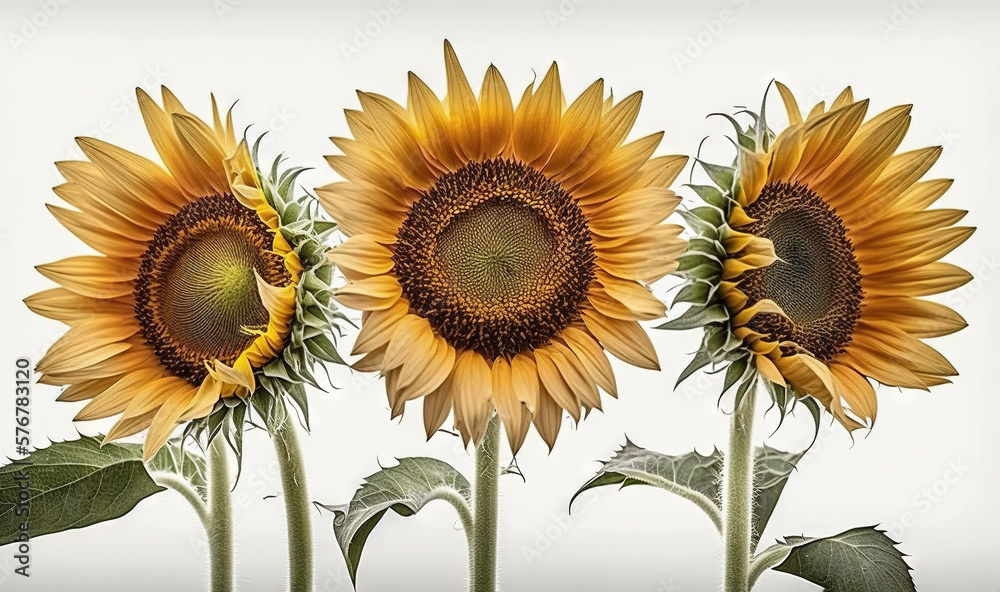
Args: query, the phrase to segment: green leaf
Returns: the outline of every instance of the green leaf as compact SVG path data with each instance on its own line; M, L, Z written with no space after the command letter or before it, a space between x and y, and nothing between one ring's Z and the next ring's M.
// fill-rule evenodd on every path
M582 493L592 488L610 485L652 485L676 494L698 505L721 528L720 489L724 454L717 450L706 456L694 451L676 457L644 449L626 439L626 444L609 460L605 462L599 471L574 494L569 505ZM757 493L753 514L754 532L762 533L772 514L789 476L804 453L787 453L765 446L755 450L755 469L754 486ZM755 548L760 535L756 533L752 541Z
M364 545L369 535L384 515L390 509L402 516L413 516L427 503L435 499L442 490L450 490L463 498L467 504L471 504L471 486L468 480L449 464L433 458L418 457L400 459L397 466L385 468L367 477L349 504L333 506L318 505L334 513L334 532L346 560L352 582L356 582L356 575Z
M164 490L151 479L143 465L141 446L132 444L107 444L102 447L98 438L82 437L77 440L55 443L46 448L37 450L25 458L0 468L0 546L17 541L22 523L28 520L28 533L33 537L84 527L121 517L131 511L140 500ZM30 517L18 514L26 507L22 504L30 504Z
M752 551L756 549L761 534L764 530L776 506L790 475L806 452L793 453L783 452L765 445L755 450L755 470L754 487L756 491L754 502L754 524L752 542Z
M699 506L713 521L718 529L722 527L718 504L719 480L723 460L722 453L717 450L706 456L694 451L678 456L672 456L644 449L626 439L626 444L609 460L603 463L601 469L574 494L570 501L570 509L574 500L585 491L598 487L619 484L622 488L633 485L652 485L679 495Z
M905 556L896 547L896 543L882 531L872 526L855 528L830 537L816 538L790 536L778 543L790 548L788 556L773 569L794 575L823 587L826 592L915 592L915 588Z
M183 478L191 484L201 496L203 500L207 500L207 471L206 462L204 457L183 447L183 438L173 438L151 459L147 466L150 472L162 471L175 474Z

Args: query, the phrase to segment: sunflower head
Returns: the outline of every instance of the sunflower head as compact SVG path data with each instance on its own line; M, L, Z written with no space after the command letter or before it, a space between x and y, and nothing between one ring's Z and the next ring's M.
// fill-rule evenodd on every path
M215 410L227 415L255 393L289 394L302 403L302 382L315 382L308 370L313 357L337 359L325 334L337 316L326 292L331 273L321 237L332 230L332 223L316 220L316 203L290 198L300 169L262 174L257 163L257 147L235 137L231 111L223 122L213 96L211 125L189 113L169 90L163 88L163 108L141 90L137 90L138 102L152 141L166 168L138 155L96 139L77 139L88 160L56 163L67 182L54 190L71 208L48 206L57 220L98 253L39 266L38 271L61 286L28 297L25 302L35 313L66 323L71 328L38 363L41 383L66 387L59 400L89 402L77 416L78 421L121 416L105 438L109 441L149 429L143 452L148 459L157 452L178 424L205 418Z
M327 157L332 168L346 180L317 189L318 198L348 238L330 254L349 282L334 294L341 304L363 311L363 324L352 353L365 355L354 367L383 373L393 417L402 413L406 401L422 398L425 424L429 438L454 411L455 426L466 441L479 442L494 412L503 420L512 449L518 450L532 422L550 447L555 443L564 410L575 419L601 405L598 389L616 395L615 379L605 349L630 364L653 369L659 367L650 340L637 322L662 317L666 307L650 293L646 285L673 271L683 246L680 226L662 224L679 201L669 187L687 160L681 156L652 157L663 133L625 143L639 110L641 92L615 102L598 79L567 107L555 63L538 85L528 85L516 107L497 68L489 67L477 97L449 43L445 42L446 99L440 99L411 72L406 107L378 94L359 92L361 109L345 112L353 138L332 138L343 154Z
M683 213L698 234L681 260L679 273L687 280L677 299L692 306L665 328L705 327L704 344L681 378L708 364L728 364L724 390L738 384L738 398L760 378L783 413L798 399L819 401L848 431L874 424L878 404L870 378L884 385L923 389L946 382L957 373L950 363L921 339L951 334L967 326L962 317L948 307L920 298L957 288L972 279L966 271L939 260L971 236L973 228L955 226L967 213L959 209L928 209L951 186L951 180L921 180L942 152L940 146L897 153L910 122L910 105L898 106L865 120L869 101L855 101L849 87L828 108L821 101L804 118L791 91L777 83L790 123L777 137L767 127L763 106L746 130L730 117L737 133L738 154L732 167L702 164L713 184L691 186L707 204Z

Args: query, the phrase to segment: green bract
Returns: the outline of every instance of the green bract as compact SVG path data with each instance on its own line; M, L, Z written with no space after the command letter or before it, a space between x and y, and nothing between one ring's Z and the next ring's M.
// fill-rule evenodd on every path
M248 417L248 402L257 412L267 426L284 417L275 407L286 397L299 410L303 424L309 428L309 409L305 386L323 389L315 374L316 365L325 370L321 362L345 364L336 348L336 341L342 336L341 323L350 322L338 309L330 294L334 268L327 256L330 249L326 239L337 229L337 223L319 218L319 205L315 197L308 193L295 198L295 180L308 168L296 167L280 170L283 157L276 158L265 175L259 163L259 149L262 135L254 142L252 158L264 197L280 218L280 232L295 252L304 268L296 288L295 313L291 321L289 338L280 355L259 368L255 368L256 390L245 400L234 397L223 399L209 416L189 423L184 435L199 438L206 434L208 443L221 432L240 461L242 452L242 428Z
M677 210L693 232L687 248L679 258L679 266L674 275L685 279L671 305L689 304L682 314L656 327L660 329L679 330L702 328L704 333L701 345L676 381L678 385L697 371L711 365L711 373L726 372L720 398L732 388L736 388L735 406L739 404L747 392L759 383L767 390L780 415L779 424L799 400L815 418L817 429L820 410L818 403L812 398L796 392L791 385L783 386L760 376L753 362L753 356L742 340L733 333L730 312L723 302L720 293L724 265L728 255L723 241L735 231L729 225L739 188L739 174L735 159L732 165L713 164L696 157L696 161L708 178L708 184L687 184L705 204L688 210ZM767 98L759 115L748 110L740 111L752 119L753 123L745 128L731 115L715 114L726 118L734 127L736 134L735 144L752 152L759 146L765 151L776 136L767 126L763 115Z

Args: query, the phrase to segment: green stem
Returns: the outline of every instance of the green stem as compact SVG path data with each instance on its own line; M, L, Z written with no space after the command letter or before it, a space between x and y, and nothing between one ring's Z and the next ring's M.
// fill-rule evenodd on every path
M426 503L436 500L446 501L454 507L458 515L464 531L465 531L471 559L471 553L474 543L473 535L474 523L472 511L464 497L457 491L449 487L440 487L431 491L427 498Z
M161 472L152 472L151 477L155 483L161 486L172 489L181 495L190 505L195 512L207 532L210 527L210 514L207 506L193 486L185 479L173 473Z
M654 475L645 475L643 480L647 480L650 484L656 486L690 501L703 511L709 518L718 531L721 533L723 526L722 514L714 501L707 496L701 493L684 486L680 486L676 482Z
M304 461L293 419L283 408L281 417L268 427L275 447L283 486L286 513L288 540L289 577L288 584L290 592L313 592L314 580L314 559L313 554L310 503L308 495Z
M756 396L756 386L751 386L734 411L731 420L729 448L724 458L722 498L723 508L723 524L722 535L724 547L723 556L724 592L748 592L752 534L753 484L753 447L752 436Z
M789 554L789 548L783 545L776 544L770 547L756 556L753 560L749 568L748 587L751 590L759 577L767 570L781 563Z
M234 585L234 542L229 460L227 446L223 438L216 437L210 445L208 457L209 502L207 531L210 559L210 592L232 592Z
M474 513L470 576L470 592L496 592L497 558L499 457L500 431L500 421L495 415L490 421L483 441L475 450L476 471L473 495L473 507Z

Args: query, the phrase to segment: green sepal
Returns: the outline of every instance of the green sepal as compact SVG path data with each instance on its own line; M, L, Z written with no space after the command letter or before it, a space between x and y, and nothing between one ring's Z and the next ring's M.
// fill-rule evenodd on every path
M675 385L675 389L678 386L695 372L703 368L711 363L712 359L708 353L704 349L699 349L694 355L689 363L680 374L677 379Z
M737 382L744 382L749 380L750 376L755 370L751 361L752 355L748 354L727 365L722 391L722 395L729 391Z
M678 291L672 302L672 307L680 303L690 303L696 305L707 305L712 299L717 289L717 285L706 281L693 281L683 285Z
M723 192L716 187L711 185L705 185L689 184L685 186L690 188L705 202L724 211L730 206L730 198L726 196Z
M722 263L719 257L705 253L696 251L689 251L678 257L678 264L677 273L691 275L693 270L702 269L711 269L714 276L722 272Z
M693 215L702 220L712 225L713 228L721 228L727 224L726 214L721 208L709 205L705 206L701 206L687 210L688 214Z
M741 146L749 150L754 151L756 147L756 142L755 138L747 133L754 130L751 126L746 130L744 130L734 117L724 113L713 113L708 116L721 116L725 118L733 125L737 138L737 143Z
M691 306L678 317L668 321L656 327L657 329L676 330L684 330L701 327L715 323L723 323L729 321L729 313L722 304L712 304L707 306Z
M296 407L305 428L309 429L309 410L305 384L324 390L313 374L312 369L323 362L345 364L336 349L336 340L343 333L338 324L348 321L338 310L330 296L333 268L327 257L330 248L324 239L337 228L336 223L319 218L321 209L316 197L306 192L297 198L295 184L301 174L309 168L294 167L281 171L282 157L275 158L266 172L261 166L258 156L262 134L253 143L251 156L265 201L278 213L280 224L278 230L295 252L303 267L295 292L295 311L290 322L290 335L280 355L255 370L256 388L246 399L231 397L219 402L208 417L187 423L185 434L205 446L219 435L223 435L235 454L240 472L242 468L242 437L245 422L252 422L251 409L260 415L264 425L271 425L278 408L274 397L284 397Z
M702 236L714 238L718 238L718 226L709 221L702 218L697 214L689 210L683 210L679 209L677 212L688 224L696 232Z
M712 181L714 183L724 191L729 191L733 189L735 185L735 171L734 167L712 164L699 159L697 161Z
M734 409L737 409L748 392L752 389L757 388L758 374L755 372L737 386L736 394L734 404Z
M707 237L699 236L690 238L688 244L685 254L697 253L715 257L720 263L727 255L724 245L719 240Z

